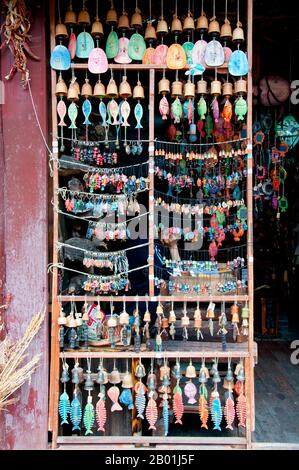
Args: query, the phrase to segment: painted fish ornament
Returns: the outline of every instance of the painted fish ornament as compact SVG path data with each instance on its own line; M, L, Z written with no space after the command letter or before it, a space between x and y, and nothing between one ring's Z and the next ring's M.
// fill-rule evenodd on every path
M113 99L111 101L110 99L109 109L112 119L113 117L112 125L118 125L119 123L117 119L117 118L119 114L119 106L117 102Z
M141 384L138 388L135 399L135 406L137 410L137 418L145 419L143 414L145 410L146 401L145 394L145 390L143 386L143 384ZM136 387L135 390L136 392Z
M65 122L64 121L64 117L66 116L67 110L65 102L64 102L62 98L58 103L57 106L57 112L60 119L60 121L58 124L58 126L66 126Z
M207 424L209 416L208 405L207 399L205 395L203 394L201 394L199 398L199 414L201 422L201 428L208 429L208 425Z
M224 105L223 111L222 112L222 116L224 120L224 128L230 128L231 126L232 113L233 113L232 105L229 99L227 99Z
M183 108L181 103L178 97L173 101L173 102L171 105L171 112L174 119L174 123L179 123L183 114Z
M163 416L164 432L164 436L166 436L168 435L169 425L169 414L168 399L167 401L168 396L166 393L163 397Z
M219 119L219 104L217 98L218 97L214 97L211 104L213 116L215 123L217 123Z
M205 129L206 135L208 138L212 136L213 128L213 122L212 117L209 113L206 117L205 124Z
M107 394L110 399L113 403L111 410L112 412L117 411L122 411L122 407L121 406L118 402L120 392L118 387L114 385L107 391Z
M162 117L162 120L167 120L167 118L170 112L169 104L167 99L166 96L163 96L160 101L159 104L159 110Z
M149 425L149 430L156 430L156 429L155 425L158 418L158 415L157 404L153 397L154 392L150 392L149 395L149 400L145 412L146 418L150 426Z
M85 99L82 106L82 109L85 119L83 124L88 126L89 125L91 124L89 117L91 113L92 108L91 103L89 99Z
M188 399L188 404L195 404L196 402L195 398L197 391L196 387L193 383L192 381L188 381L184 388L184 392L186 396Z
M93 434L92 428L94 424L95 420L95 412L94 407L92 403L92 396L89 395L87 399L87 403L84 409L83 421L85 429L86 429L85 436L90 435L88 434Z
M60 396L59 400L59 404L58 408L60 417L62 421L61 420L61 425L65 424L69 424L68 420L68 416L70 412L70 400L68 395L65 390Z
M239 120L243 121L245 116L247 113L247 103L245 99L241 96L239 96L235 103L235 113Z
M105 426L107 418L107 412L106 407L104 394L102 393L98 393L99 399L96 405L96 420L98 427L97 431L105 432Z
M75 129L77 128L76 124L76 120L78 115L78 109L77 105L73 102L69 105L68 110L68 117L70 118L71 124L69 127L69 129Z
M241 427L246 427L246 421L247 407L247 403L246 398L243 392L243 385L239 396L237 397L236 412L239 421L238 426Z
M70 34L68 46L68 50L70 54L71 59L73 60L75 58L76 54L76 36L74 32L73 32Z
M137 124L135 127L136 129L140 129L144 127L141 124L141 120L143 116L143 109L142 105L138 102L135 106L134 110L134 114Z
M174 390L173 401L173 409L174 415L176 419L175 424L181 424L182 426L182 419L184 412L184 406L183 402L182 391L180 387L176 386Z
M112 117L111 115L110 104L111 106L111 102L110 100L107 104L107 112L108 118L106 122L106 123L110 125L112 124L111 117Z
M217 389L211 393L211 418L214 425L213 431L214 430L222 431L221 430L220 426L222 419L222 411L221 404L218 391L217 392Z
M224 416L227 424L226 429L234 430L232 425L233 425L235 418L235 405L231 390L229 393L225 403L224 412Z
M80 426L82 415L82 410L80 401L77 396L75 393L70 407L70 418L73 425L72 431L76 430L80 431Z
M107 109L105 103L101 100L99 104L99 112L102 119L102 124L105 128L107 125L107 120L106 122L107 116Z
M124 100L121 105L120 112L121 117L123 118L122 126L130 126L130 124L128 122L128 120L131 110L129 102L126 100Z
M205 122L203 120L199 120L197 123L197 129L200 134L200 135L203 139L205 136L204 126Z
M200 120L204 120L206 116L207 112L207 104L205 99L202 95L197 104L197 109L200 119Z
M134 409L133 397L132 394L131 389L123 389L119 399L120 403L128 407L129 411L130 410Z

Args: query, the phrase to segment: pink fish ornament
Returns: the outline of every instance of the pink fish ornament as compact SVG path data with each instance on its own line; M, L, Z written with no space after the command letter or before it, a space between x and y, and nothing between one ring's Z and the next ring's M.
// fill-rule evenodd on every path
M217 123L219 119L219 104L216 96L215 96L212 102L211 108L212 107L213 116L215 123Z
M189 381L185 386L184 388L184 392L186 396L188 399L188 404L195 404L196 402L195 398L194 397L196 396L197 390L196 386L191 382L193 381Z
M67 110L65 102L64 102L62 98L58 103L57 106L57 112L60 119L60 121L58 124L58 126L66 126L66 124L64 121L64 117L66 116Z
M115 100L113 98L110 102L109 110L110 110L111 117L113 118L112 125L118 125L119 123L117 119L117 118L119 114L119 106Z
M107 394L110 399L113 403L111 410L112 412L117 411L122 411L123 408L121 406L118 402L119 396L120 393L119 388L114 385L107 391Z
M131 110L130 105L126 99L125 99L122 104L121 107L121 115L123 119L122 126L130 126L129 122L128 124L128 119Z
M74 32L71 32L69 39L68 48L72 61L75 58L76 54L76 36Z
M170 109L168 101L166 97L167 96L163 96L160 101L159 104L159 111L162 117L162 120L167 120L167 118L170 112Z

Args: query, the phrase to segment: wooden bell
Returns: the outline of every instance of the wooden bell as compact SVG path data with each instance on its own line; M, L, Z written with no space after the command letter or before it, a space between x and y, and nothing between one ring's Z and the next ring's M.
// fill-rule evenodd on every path
M64 24L67 25L71 26L76 24L77 23L77 19L76 14L73 10L72 6L72 2L71 2L67 11L65 15Z
M162 381L164 377L164 376L168 376L169 378L170 372L170 368L166 365L162 366L161 365L159 373L160 375L160 380Z
M111 373L110 372L109 382L113 384L117 384L121 382L121 378L118 369L113 369Z
M168 26L166 21L163 16L161 16L158 22L157 27L157 34L163 35L168 33Z
M186 378L191 378L189 379L196 378L197 374L196 375L196 370L192 363L191 359L190 362L187 368L186 367L186 372L185 374Z
M164 317L162 319L162 329L165 329L169 327L169 322L168 318Z
M183 83L177 80L173 82L171 86L171 95L174 96L182 96L183 94Z
M128 15L126 11L123 11L121 16L119 17L118 24L118 29L123 30L128 30L130 28L129 19Z
M61 72L60 74L56 85L56 89L55 92L56 96L67 96L68 91L67 86L65 82L62 77Z
M69 328L75 328L77 325L77 323L74 317L71 317L69 320L68 324Z
M170 81L164 77L159 81L158 86L158 90L159 94L165 94L170 93Z
M210 308L207 310L207 318L209 319L213 319L215 318L215 314L214 309Z
M130 320L129 314L125 311L124 311L120 313L119 318L119 323L121 326L128 325Z
M156 32L154 27L151 22L148 22L145 32L144 40L145 39L147 41L152 41L157 39Z
M207 94L207 83L206 81L202 79L197 82L197 88L196 93L199 94Z
M58 319L58 324L59 326L63 326L67 324L67 320L65 316L63 311L61 311L59 316Z
M169 314L169 323L172 324L176 322L176 316L174 310L171 310Z
M67 28L66 27L64 23L58 22L55 29L55 36L58 37L63 38L67 38L68 36Z
M225 17L224 24L221 26L220 37L225 40L230 40L228 39L232 38L232 29L229 20L226 18Z
M118 89L115 80L112 78L111 78L108 84L106 92L106 97L109 98L114 98L118 96Z
M208 25L208 20L205 13L202 10L201 14L202 15L198 18L196 26L196 30L202 33L208 30L209 24Z
M175 34L183 33L182 32L182 24L180 20L177 15L174 15L173 18L171 26L171 32Z
M101 37L104 35L103 26L98 17L96 17L95 20L92 25L91 35L94 37Z
M127 80L127 77L125 76L124 75L121 83L119 87L119 95L123 98L130 98L132 95L131 87Z
M189 80L185 83L184 88L184 94L185 98L191 99L192 98L195 96L195 84Z
M85 82L82 87L81 94L83 96L87 98L87 97L91 97L93 95L92 91L92 87L90 83L89 82L89 78L88 80L86 77Z
M144 93L144 89L139 80L138 79L137 85L134 87L133 92L133 98L136 99L144 99L145 97ZM159 307L159 305L158 304L157 311ZM163 314L163 310L162 308L162 312Z
M232 41L235 42L244 42L245 39L244 34L244 30L242 29L242 25L239 21L237 24L237 27L233 30Z
M188 326L189 326L190 322L190 320L188 316L186 314L186 312L185 312L183 317L181 319L181 326L184 328Z
M191 14L191 12L188 12L188 14L185 19L183 25L183 31L194 31L195 27L194 20Z
M130 372L126 372L123 378L122 383L122 387L126 389L133 388L134 385L133 382L132 374Z
M209 24L208 33L215 36L220 34L220 28L219 23L216 19L215 17L213 18L212 18Z
M93 95L94 97L102 99L103 98L106 96L106 92L104 84L99 80L98 80L95 85Z
M79 100L79 96L78 89L76 85L77 82L71 82L71 83L68 89L67 95L67 99L70 101L77 101Z
M213 80L211 83L211 94L215 96L217 96L221 95L221 82L218 80Z
M86 11L85 3L82 9L79 13L78 18L78 24L84 26L90 25L91 21L90 20L90 16L87 10Z
M107 13L106 18L106 22L107 24L112 26L117 24L118 22L117 12L116 11L113 5L113 2L111 2L111 6Z
M228 82L225 82L222 86L222 92L223 96L228 97L233 95L233 87L232 83Z
M147 310L144 315L143 319L144 323L145 321L146 323L151 321L151 315L149 311Z
M158 315L162 315L164 310L163 311L163 307L161 303L159 301L159 303L156 309L156 314Z
M246 94L247 92L247 82L246 80L241 78L235 82L234 89L234 93L237 94Z
M136 7L135 10L134 14L132 15L131 22L131 27L135 29L141 29L142 27L142 18L140 9Z

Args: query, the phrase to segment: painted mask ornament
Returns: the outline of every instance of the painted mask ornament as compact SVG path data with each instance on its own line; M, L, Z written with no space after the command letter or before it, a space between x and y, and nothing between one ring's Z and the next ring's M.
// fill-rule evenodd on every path
M129 41L128 48L128 52L129 56L132 60L141 61L142 61L144 54L146 50L146 44L143 37L138 33L134 33L131 37Z
M186 65L186 55L184 50L182 46L178 44L172 44L169 48L167 54L166 60L167 66L170 69L174 70L183 69Z
M208 43L206 47L205 54L205 62L207 66L214 67L219 67L224 64L224 51L222 46L220 42L215 39L214 39Z
M78 58L87 59L94 48L94 41L91 35L85 31L83 31L78 35L76 43L76 55Z
M161 65L166 66L166 59L168 50L168 46L161 44L156 47L155 50L154 54L152 58L152 63L156 65Z
M97 74L101 74L105 73L108 69L108 62L107 57L105 53L101 48L97 47L93 49L92 50L88 59L88 70L92 73Z
M119 39L119 49L117 54L114 58L114 60L116 63L123 64L128 64L132 62L132 60L129 56L128 51L129 39L125 37L123 37Z
M228 64L228 68L229 72L232 76L239 77L243 76L248 74L248 62L246 54L242 51L238 49L231 54Z
M196 65L199 64L203 66L205 65L205 53L207 45L207 42L203 40L198 40L194 45L193 49L192 50L192 63Z
M107 38L106 45L106 55L108 59L113 59L118 55L119 49L119 42L118 37L116 32L112 30L109 34Z
M61 71L68 70L71 66L71 57L68 49L64 46L60 44L60 45L55 46L51 54L50 61L50 65L52 69Z

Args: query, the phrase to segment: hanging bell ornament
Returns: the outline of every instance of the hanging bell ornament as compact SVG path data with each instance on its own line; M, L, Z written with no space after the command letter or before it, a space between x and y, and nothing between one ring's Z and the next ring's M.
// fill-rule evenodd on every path
M117 12L116 11L113 4L113 0L111 2L111 5L109 10L108 10L106 18L106 23L109 25L113 26L117 24L118 22Z
M201 95L207 94L207 82L204 80L202 79L197 82L197 88L196 93L199 94L203 94Z
M161 365L159 372L160 376L160 380L163 381L164 376L169 376L170 374L170 367L165 363L162 367Z
M174 97L181 97L183 94L183 83L177 80L173 82L172 81L171 90L171 96Z
M196 378L196 370L192 363L191 359L190 362L187 368L186 367L186 372L185 374L186 378L191 378L189 379Z
M184 85L184 95L186 99L192 99L195 95L195 84L191 82L190 77L187 82Z
M158 82L158 90L159 94L163 94L164 95L170 93L170 81L164 77Z
M158 22L157 27L157 34L161 35L165 35L168 34L168 26L166 21L163 16L161 16Z
M143 320L146 324L147 323L151 322L151 315L148 309L144 314Z
M115 328L117 325L117 318L114 316L110 316L107 321L107 324L108 328Z
M101 82L100 78L96 83L94 87L93 96L97 98L102 99L106 96L106 92L105 85Z
M67 383L70 379L68 371L68 367L70 367L66 364L64 365L63 366L63 367L60 380L61 383Z
M244 32L244 31L242 28L242 23L239 21L238 20L236 28L233 31L232 37L232 41L236 43L240 43L245 41Z
M219 35L220 35L220 28L219 23L216 19L216 17L212 17L214 18L211 18L208 29L208 34L213 35L211 36L215 37Z
M205 371L201 369L199 375L199 379L198 379L201 384L207 383L208 379L207 379Z
M211 83L211 95L216 96L222 95L221 94L221 82L218 80L213 80Z
M180 363L177 361L172 370L172 374L178 381L181 377L181 372Z
M66 39L68 36L67 28L66 27L64 23L58 22L55 29L55 37L58 38L62 39Z
M130 318L129 314L125 311L124 311L120 313L119 320L119 324L122 326L124 326L129 324Z
M77 21L76 13L73 11L72 2L71 0L68 10L66 12L64 22L65 25L72 26L76 25Z
M156 389L157 387L157 379L155 374L154 373L150 373L147 378L147 385L148 389L152 391Z
M243 95L247 93L247 82L246 80L241 78L242 79L236 80L234 88L234 93L239 95Z
M216 383L220 383L221 381L221 380L218 369L217 368L214 372L213 377L213 382Z
M232 29L229 20L226 18L225 17L224 23L221 27L220 36L222 39L226 41L232 38Z
M231 310L232 320L231 318L232 323L239 323L239 308L237 304L236 303L232 305Z
M239 371L237 375L237 380L240 382L244 382L245 380L245 375L244 368L242 365L239 369Z
M142 365L141 360L139 360L139 362L136 368L135 375L136 377L141 379L142 378L146 375L145 368L143 364Z
M162 303L161 305L160 301L156 309L156 314L158 315L162 315L164 311L163 308Z
M170 384L170 380L168 375L167 374L163 376L162 382L162 386L164 387L168 387Z
M169 321L167 317L163 317L162 320L162 329L167 329L169 326Z
M85 25L85 27L89 25L90 25L91 21L90 20L90 16L85 6L85 1L83 1L83 7L81 11L79 12L78 19L78 24L84 27Z
M142 86L140 81L138 80L136 85L133 90L133 98L136 99L144 99L145 97L144 90L143 86Z
M64 313L63 309L61 308L60 310L60 314L58 318L58 325L63 326L65 326L67 324L67 320Z
M171 32L174 34L178 34L182 33L182 24L180 20L176 14L174 14L171 26Z
M56 85L55 94L57 96L67 96L68 91L67 86L65 82L62 77L61 72L60 74Z
M90 371L87 371L87 373L84 386L84 390L88 391L92 391L94 388L94 382L92 378L91 373Z
M129 19L127 12L123 10L122 14L119 18L118 23L118 29L122 31L125 31L129 29L130 28Z
M126 99L131 97L132 95L131 87L127 80L127 76L123 76L122 82L120 83L119 90L119 94L122 98Z
M108 84L106 92L106 97L109 98L113 98L111 99L118 97L118 91L116 83L114 79L112 78L111 78Z
M95 20L92 25L91 34L94 37L98 38L103 37L104 33L103 28L103 26L98 16L95 19Z
M227 98L231 97L233 94L233 84L230 82L225 82L222 86L222 95Z
M169 313L169 323L172 324L176 323L176 317L174 309L173 311L172 309Z
M132 387L134 386L133 381L132 375L131 373L127 371L124 376L122 382L122 387L126 389L134 388Z
M156 31L151 21L149 21L146 28L144 38L147 41L154 41L157 39L156 32Z
M188 14L185 19L183 25L183 31L186 32L190 32L194 31L195 27L194 20L192 16L190 11L189 10Z
M98 372L96 378L96 383L102 385L107 384L108 382L108 374L106 370L107 369L104 369L102 364L101 362L98 368Z
M131 22L131 27L135 29L141 29L142 27L142 21L141 12L139 8L137 7L136 6L134 14L132 15Z
M196 29L198 31L202 34L207 31L209 26L207 17L204 11L202 9L201 14L197 20Z
M81 94L83 96L87 98L92 96L93 95L91 83L90 85L89 80L87 77L85 80L85 82L82 87Z
M110 383L115 385L121 382L121 379L120 374L115 365L113 369L111 372L109 377L109 381Z
M234 380L232 369L229 367L227 371L227 373L225 377L225 380L228 382L233 382Z

